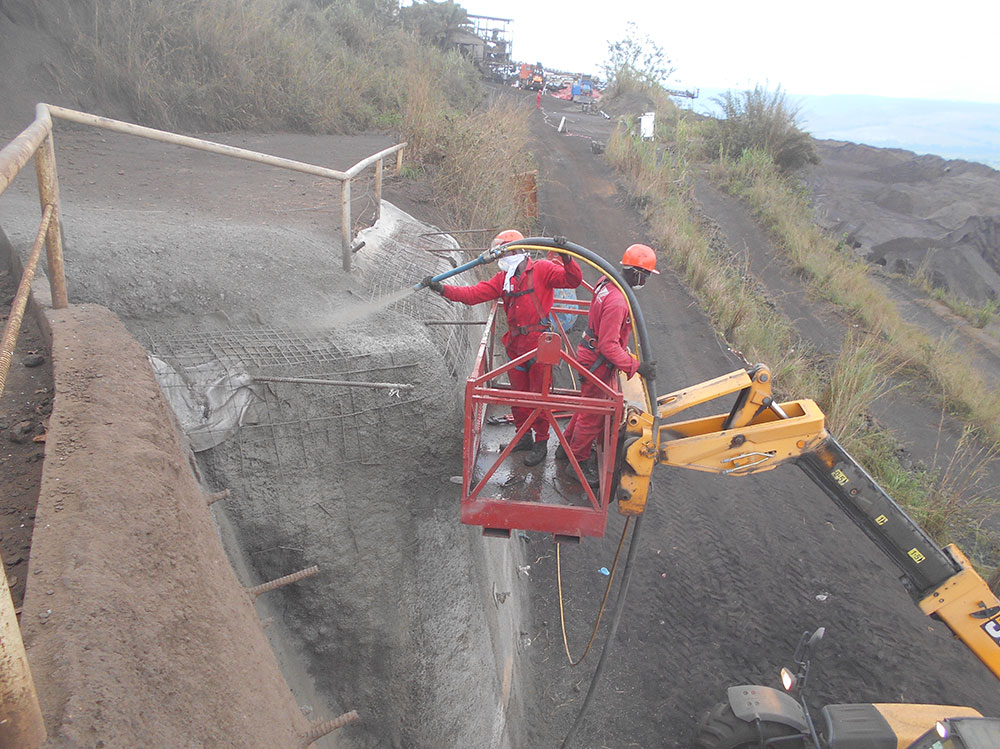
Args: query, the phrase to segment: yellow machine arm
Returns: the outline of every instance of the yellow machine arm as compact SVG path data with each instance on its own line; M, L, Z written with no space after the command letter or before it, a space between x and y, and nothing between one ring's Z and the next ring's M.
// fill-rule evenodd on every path
M640 377L621 381L626 407L617 496L619 512L626 515L639 515L645 508L653 467L660 464L741 477L793 461L832 499L901 570L903 583L924 612L941 620L1000 678L1000 601L954 544L941 549L826 431L824 414L811 399L777 403L772 399L770 371L759 364L749 370L739 370L658 398L656 423L645 407L646 402ZM728 413L688 420L668 421L689 408L735 393L737 399Z

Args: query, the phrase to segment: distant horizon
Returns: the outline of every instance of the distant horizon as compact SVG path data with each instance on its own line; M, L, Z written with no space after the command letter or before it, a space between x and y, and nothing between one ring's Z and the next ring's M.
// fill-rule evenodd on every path
M878 96L867 94L847 94L805 95L786 92L788 102L799 107L799 125L816 139L845 141L881 148L897 148L924 155L934 155L946 159L959 159L983 164L1000 170L1000 104L954 100ZM719 115L721 110L711 100L730 89L700 89L698 99L691 101L691 109L702 114Z

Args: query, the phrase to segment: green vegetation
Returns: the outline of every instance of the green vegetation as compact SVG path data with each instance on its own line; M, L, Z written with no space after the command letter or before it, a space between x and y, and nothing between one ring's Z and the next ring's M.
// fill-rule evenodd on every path
M432 180L450 219L464 226L523 225L513 186L517 175L531 168L527 150L527 111L484 102L484 93L476 70L458 54L441 51L442 35L466 18L464 9L452 3L420 3L400 10L397 3L386 0L108 0L94 4L93 16L81 26L76 45L82 79L91 81L103 95L125 105L139 123L170 130L230 131L240 129L318 133L345 133L376 130L389 131L408 142L407 161L418 165L408 172Z
M870 330L878 333L892 361L906 365L929 378L945 396L949 407L958 411L980 430L984 439L1000 442L1000 426L994 417L1000 405L1000 394L992 392L962 354L947 339L935 340L917 327L903 320L894 304L869 274L868 265L848 252L837 250L837 243L815 224L806 195L801 188L784 177L764 152L748 149L738 160L721 162L717 169L720 177L731 192L746 199L763 225L769 229L791 265L808 280L813 291L850 311Z
M662 48L647 35L640 34L638 27L634 22L628 22L625 36L620 40L608 43L608 57L603 66L607 84L607 93L613 96L622 93L626 88L658 89L675 71Z
M641 142L631 121L618 129L608 143L607 156L627 178L635 201L642 206L658 246L692 290L732 349L751 362L768 362L782 391L801 397L813 393L828 416L828 427L889 492L942 542L958 538L984 556L994 557L999 544L979 533L985 509L996 505L980 481L999 449L974 447L1000 440L1000 428L991 417L1000 403L947 341L934 341L901 319L897 310L868 276L866 265L816 227L804 190L787 176L788 169L816 158L802 143L809 139L794 126L794 116L781 99L758 90L722 101L739 122L703 121L677 112L660 119L656 142ZM809 283L815 293L845 307L867 333L846 335L838 359L829 365L818 361L748 271L744 258L713 239L713 229L691 209L694 170L707 168L734 193L745 198L787 255L788 261ZM937 456L931 466L903 465L894 438L875 424L868 414L871 405L891 388L894 377L926 375L947 394L947 405L960 407L979 431L970 428L953 455L940 466ZM779 153L785 161L783 170L775 160ZM706 153L715 163L704 163Z
M766 153L771 161L783 172L793 171L808 163L819 163L815 147L809 135L797 126L798 109L788 103L780 87L772 92L759 85L753 89L740 92L727 91L714 100L723 110L723 118L715 121L714 126L708 129L705 145L708 158L737 159L749 150Z

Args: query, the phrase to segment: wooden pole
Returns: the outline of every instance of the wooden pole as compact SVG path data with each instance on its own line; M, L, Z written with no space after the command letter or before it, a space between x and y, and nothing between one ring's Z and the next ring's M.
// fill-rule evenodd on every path
M383 163L381 159L376 162L375 171L375 223L380 219L381 209L382 182L383 172Z
M53 206L53 214L46 237L48 273L53 309L61 309L67 307L68 303L64 266L59 203L59 192L53 136L51 129L35 154L35 160L40 202L43 212L47 206Z
M344 272L350 272L352 255L351 248L353 238L351 214L351 182L349 179L341 182L341 230L342 252L342 264Z
M2 558L0 556L0 748L34 749L46 741L46 732L36 692L31 675ZM46 209L14 300L0 347L0 394L4 386L17 336L21 326L32 279L53 214L52 206Z

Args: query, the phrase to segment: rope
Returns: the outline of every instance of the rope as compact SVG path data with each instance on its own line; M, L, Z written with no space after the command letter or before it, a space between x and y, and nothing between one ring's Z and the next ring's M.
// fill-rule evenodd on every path
M569 648L565 621L561 574L561 562L560 553L561 543L556 545L557 576L560 616L564 648L571 667L579 665L586 657L594 641L601 621L613 582L621 551L631 520L631 516L627 516L618 546L605 591L594 627L589 640L583 653L578 660L574 661Z

